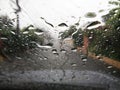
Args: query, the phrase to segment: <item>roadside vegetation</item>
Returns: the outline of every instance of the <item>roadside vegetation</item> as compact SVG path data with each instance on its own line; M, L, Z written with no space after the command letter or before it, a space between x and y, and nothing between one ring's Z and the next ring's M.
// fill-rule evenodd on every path
M74 43L74 47L82 46L83 44L83 38L82 29L81 28L77 29L76 26L77 25L73 25L69 27L69 29L63 32L61 32L61 38L63 39L68 38L72 38Z
M120 61L120 48L119 50L120 42L120 3L119 1L117 2L110 2L111 4L115 4L119 6L115 8L110 11L107 15L103 16L105 23L105 27L104 25L101 29L100 27L92 30L90 31L94 32L94 38L92 42L90 43L89 48L90 51L95 53L97 54L101 54L108 57L115 59Z
M83 30L79 29L80 30L75 30L77 31L74 35L67 33L65 31L65 35L69 36L70 35L72 35L72 37L74 41L74 43L76 47L78 46L82 46L84 41L83 40L83 36L84 36L88 37L89 41L88 51L96 54L97 55L107 56L107 57L120 61L120 48L119 50L120 44L120 1L115 1L117 2L110 2L110 4L114 4L118 6L118 7L115 8L111 10L110 11L107 15L103 16L103 21L104 19L105 24L104 26L100 26L96 28L92 29L87 29L87 28ZM92 14L93 13L88 13L87 16L91 16ZM72 32L70 28L67 32ZM69 35L68 35L66 34L70 34ZM62 36L63 38L63 35Z
M65 32L60 32L62 40L63 39L64 39L68 37L71 37L72 34L77 31L77 29L75 25L73 25L68 28L70 29L63 31Z
M84 16L88 18L92 18L96 17L96 14L94 12L89 12Z
M4 52L7 54L20 52L29 49L36 47L35 41L37 43L38 43L42 45L44 41L44 37L41 35L39 35L37 34L43 32L41 31L36 28L37 29L32 28L34 29L28 29L30 28L26 27L23 29L21 29L19 34L16 34L16 28L12 22L11 18L10 20L8 16L0 16L0 51L1 53Z

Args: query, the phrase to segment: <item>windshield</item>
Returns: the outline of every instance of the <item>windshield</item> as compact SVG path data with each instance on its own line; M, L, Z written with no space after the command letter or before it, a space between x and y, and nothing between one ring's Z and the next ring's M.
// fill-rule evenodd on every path
M46 90L45 87L51 87L55 89L76 90L82 89L83 90L119 90L120 86L120 48L119 50L120 42L120 0L67 0L0 0L0 88L12 88L25 87L23 88L29 87L36 90L36 87L44 87L44 89L42 90ZM64 89L67 87L61 87L61 85L68 85L68 87L81 86L76 89ZM51 83L53 84L43 86L38 83ZM58 84L59 82L60 86L55 86L58 88L54 88L54 84Z

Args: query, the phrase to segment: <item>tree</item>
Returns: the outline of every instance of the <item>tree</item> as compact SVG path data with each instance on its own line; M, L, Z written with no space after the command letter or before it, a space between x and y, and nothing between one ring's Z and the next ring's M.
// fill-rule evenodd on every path
M105 22L105 26L102 26L106 28L99 28L93 29L95 38L93 40L90 44L90 46L89 46L91 51L96 53L97 54L101 54L106 56L112 58L119 60L120 60L120 51L119 47L120 43L120 0L116 1L116 2L114 1L109 3L111 4L114 4L118 6L111 10L110 11L107 15L103 16Z

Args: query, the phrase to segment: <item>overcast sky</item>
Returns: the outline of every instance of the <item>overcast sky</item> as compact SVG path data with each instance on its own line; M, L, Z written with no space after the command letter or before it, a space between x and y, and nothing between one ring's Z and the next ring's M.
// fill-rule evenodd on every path
M98 14L99 10L105 9L104 10L106 11L109 7L111 5L108 5L108 0L20 0L20 5L22 8L22 12L20 14L21 21L20 22L22 27L31 23L35 24L36 26L40 26L40 25L44 26L44 21L40 19L40 17L44 17L47 21L55 25L59 24L57 23L65 22L69 24L71 24L77 21L80 16L82 17L82 21L84 22L86 20L94 20L92 19L85 19L84 16L87 12L95 12L97 13L97 17L94 19L100 19L100 17L103 13L107 13L105 12ZM6 14L10 16L12 18L16 17L15 16L13 8L17 8L16 7L10 0L0 0L0 14Z

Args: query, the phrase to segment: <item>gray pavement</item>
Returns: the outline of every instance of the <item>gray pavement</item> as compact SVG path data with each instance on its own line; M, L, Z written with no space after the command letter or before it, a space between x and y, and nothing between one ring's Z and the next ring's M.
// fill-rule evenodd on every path
M117 69L112 66L105 63L101 60L93 60L92 58L86 57L82 54L74 49L75 50L72 50L70 49L74 47L64 43L61 47L58 40L58 44L56 41L54 44L53 48L49 49L45 49L37 48L29 50L29 51L17 54L14 56L13 54L11 57L13 60L13 62L4 62L0 63L0 86L9 85L7 86L11 85L10 86L15 84L19 86L19 84L24 82L25 83L31 82L34 83L44 82L45 83L64 83L72 85L92 86L102 87L105 86L109 87L109 89L104 89L107 90L119 90L120 86L120 78L119 80L120 74L120 70Z
M84 87L82 89L76 89L79 90L100 90L99 88L105 88L101 90L118 90L119 90L120 86L120 83L118 79L114 77L106 75L101 73L90 71L86 71L70 70L46 70L40 71L40 70L38 71L25 71L24 73L18 72L11 73L2 75L0 77L1 78L0 83L1 81L0 86L0 88L7 87L11 88L11 86L14 87L18 88L22 87L32 87L30 88L34 89L34 87L36 87L41 88L39 87L38 83L42 83L46 85L45 83L49 84L53 83L51 84L58 84L57 86L61 84L65 85L69 85L69 86L71 85L80 86L79 88L82 86ZM83 89L86 87L95 87L99 89ZM77 90L75 89L70 89L73 90ZM29 84L30 84L30 85L32 86L29 86ZM58 88L54 89L56 90ZM69 89L70 88L66 89L69 90ZM30 83L32 83L32 85L31 84ZM38 89L40 90L42 89ZM46 88L45 90L47 90ZM38 85L35 85L36 84Z

